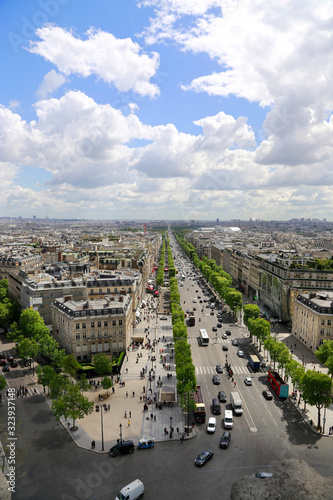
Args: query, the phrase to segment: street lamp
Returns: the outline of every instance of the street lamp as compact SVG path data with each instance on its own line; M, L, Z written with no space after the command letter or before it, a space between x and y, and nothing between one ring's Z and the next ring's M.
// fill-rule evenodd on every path
M102 445L102 451L104 451L104 441L103 424L103 407L101 403L100 405L96 405L96 411L97 413L100 409L101 411L101 427Z
M170 438L172 438L172 417L170 417Z
M120 444L122 444L122 425L120 422L119 426L120 430Z

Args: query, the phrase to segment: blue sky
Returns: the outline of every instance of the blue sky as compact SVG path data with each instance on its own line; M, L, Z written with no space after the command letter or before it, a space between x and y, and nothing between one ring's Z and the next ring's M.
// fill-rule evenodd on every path
M0 60L1 68L0 95L0 216L77 217L107 219L222 219L241 218L288 219L294 217L315 217L332 219L332 167L333 47L331 42L333 7L331 1L263 0L58 0L3 0L0 4Z

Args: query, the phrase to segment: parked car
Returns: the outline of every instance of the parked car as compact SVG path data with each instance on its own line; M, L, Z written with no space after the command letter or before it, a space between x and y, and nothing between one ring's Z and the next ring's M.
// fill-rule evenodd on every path
M138 448L142 449L147 448L151 448L155 446L155 444L154 437L150 436L151 437L145 437L140 439L138 443Z
M231 433L228 431L227 431L223 432L223 433L219 444L220 448L228 448L231 438Z
M213 458L214 454L211 450L203 450L205 451L201 452L195 460L195 465L199 466L200 467L206 464L209 460Z
M110 454L113 458L119 454L130 454L134 452L134 445L133 441L124 441L120 443L118 443L110 449Z
M161 316L160 319L163 320L167 320L167 317L165 316Z

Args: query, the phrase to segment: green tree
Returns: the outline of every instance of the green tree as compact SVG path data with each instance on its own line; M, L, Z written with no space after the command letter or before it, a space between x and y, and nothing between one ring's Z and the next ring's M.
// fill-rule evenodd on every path
M81 394L79 385L69 384L64 395L52 401L52 405L51 407L54 412L56 418L58 421L62 417L69 418L73 418L73 423L72 430L76 430L75 421L83 418L83 417L92 413L94 409L94 403L89 401L86 397Z
M84 372L79 378L77 384L80 388L82 393L88 391L88 390L90 386L88 379L87 381L87 376Z
M109 389L113 386L113 382L112 381L109 377L106 376L102 379L101 384L102 388L105 390L107 390L107 396L109 395L108 393L108 389Z
M52 367L47 365L47 366L42 367L37 365L36 372L38 376L38 379L45 389L45 387L50 387L50 384L52 380L56 375L55 371Z
M35 339L33 338L23 338L19 343L17 347L19 357L23 358L24 362L30 360L34 363L34 361L39 351L39 346ZM32 368L34 373L34 364L33 364Z
M246 304L243 306L244 314L244 322L247 327L248 327L248 323L250 318L252 319L256 319L260 317L260 310L258 306L254 304Z
M7 383L7 381L5 377L1 374L0 377L0 392L6 387Z
M301 382L301 386L302 396L305 402L313 406L316 406L318 411L318 422L317 424L318 430L321 426L321 408L324 406L328 406L331 404L332 380L330 376L313 370L307 370L304 375Z
M49 332L43 320L38 312L32 309L26 309L21 313L20 320L20 328L24 336L30 338L41 336L44 333L49 333Z
M108 357L105 353L99 353L94 356L93 361L94 368L96 372L98 375L102 375L107 374L112 372L112 365L109 358Z
M65 393L70 383L70 381L68 377L61 374L55 374L57 375L51 379L49 387L51 400L52 399L54 399L62 397Z
M62 366L65 372L66 373L72 377L75 378L79 369L80 369L80 365L77 361L73 354L70 354L65 357L64 357L63 361Z

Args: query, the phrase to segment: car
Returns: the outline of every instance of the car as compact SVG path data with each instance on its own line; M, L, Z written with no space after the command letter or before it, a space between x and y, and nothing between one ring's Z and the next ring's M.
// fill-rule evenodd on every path
M224 431L220 440L219 446L224 449L228 448L231 438L231 433L227 431Z
M197 293L200 291L197 289L196 292ZM199 297L198 296L198 298L199 298Z
M6 359L6 355L4 354L0 354L0 359Z
M7 354L7 360L10 361L13 359L14 359L12 355L11 354Z
M223 351L228 351L228 346L227 345L223 345L222 348Z
M231 331L230 330L226 330L225 334L226 333L229 337L231 335Z
M130 454L134 452L134 445L133 441L129 440L128 441L124 441L120 442L113 446L110 450L110 454L113 458L114 457L120 454Z
M240 349L237 353L238 356L240 357L244 357L244 352L241 350Z
M218 398L220 402L225 403L227 402L227 397L225 392L223 391L219 391L218 394Z
M193 311L196 311L196 307L193 307Z
M250 386L252 386L252 379L248 377L247 376L244 380L245 385Z
M260 472L253 474L254 477L259 478L269 478L273 476L273 474L268 472Z
M0 362L0 366L5 366L6 364L6 360L5 359L1 359Z
M210 315L214 315L214 311L212 311L211 310Z
M232 341L232 345L234 346L238 346L238 340L237 339L233 339Z
M160 319L163 320L167 320L167 317L165 316L161 316Z
M209 308L209 305L207 303L206 308Z
M220 383L220 378L216 375L214 375L212 380L214 385L219 385Z
M186 313L189 314L191 311L188 309L186 309Z
M216 365L216 372L219 373L223 373L223 369L221 365L217 364L219 365Z
M193 303L197 303L197 299L195 298L193 298Z
M7 366L3 366L2 371L5 372L9 372L10 370L11 369Z
M199 467L200 467L204 465L210 460L213 458L214 454L211 450L205 450L201 452L195 460L195 465Z
M202 299L201 301L200 299L199 303L203 303Z
M222 336L222 339L227 339L228 337L226 333L225 332Z
M217 324L217 328L222 328L222 325L219 321Z
M201 296L199 294L198 299L201 299Z
M215 332L217 332L217 327L213 326L215 327L212 327L212 331Z
M273 393L272 395L271 391L267 390L264 390L262 393L266 400L272 400L273 398Z
M210 417L208 421L207 428L207 433L214 433L216 429L216 418L214 417Z
M18 365L18 363L14 358L11 362L11 366L13 367L17 367Z

